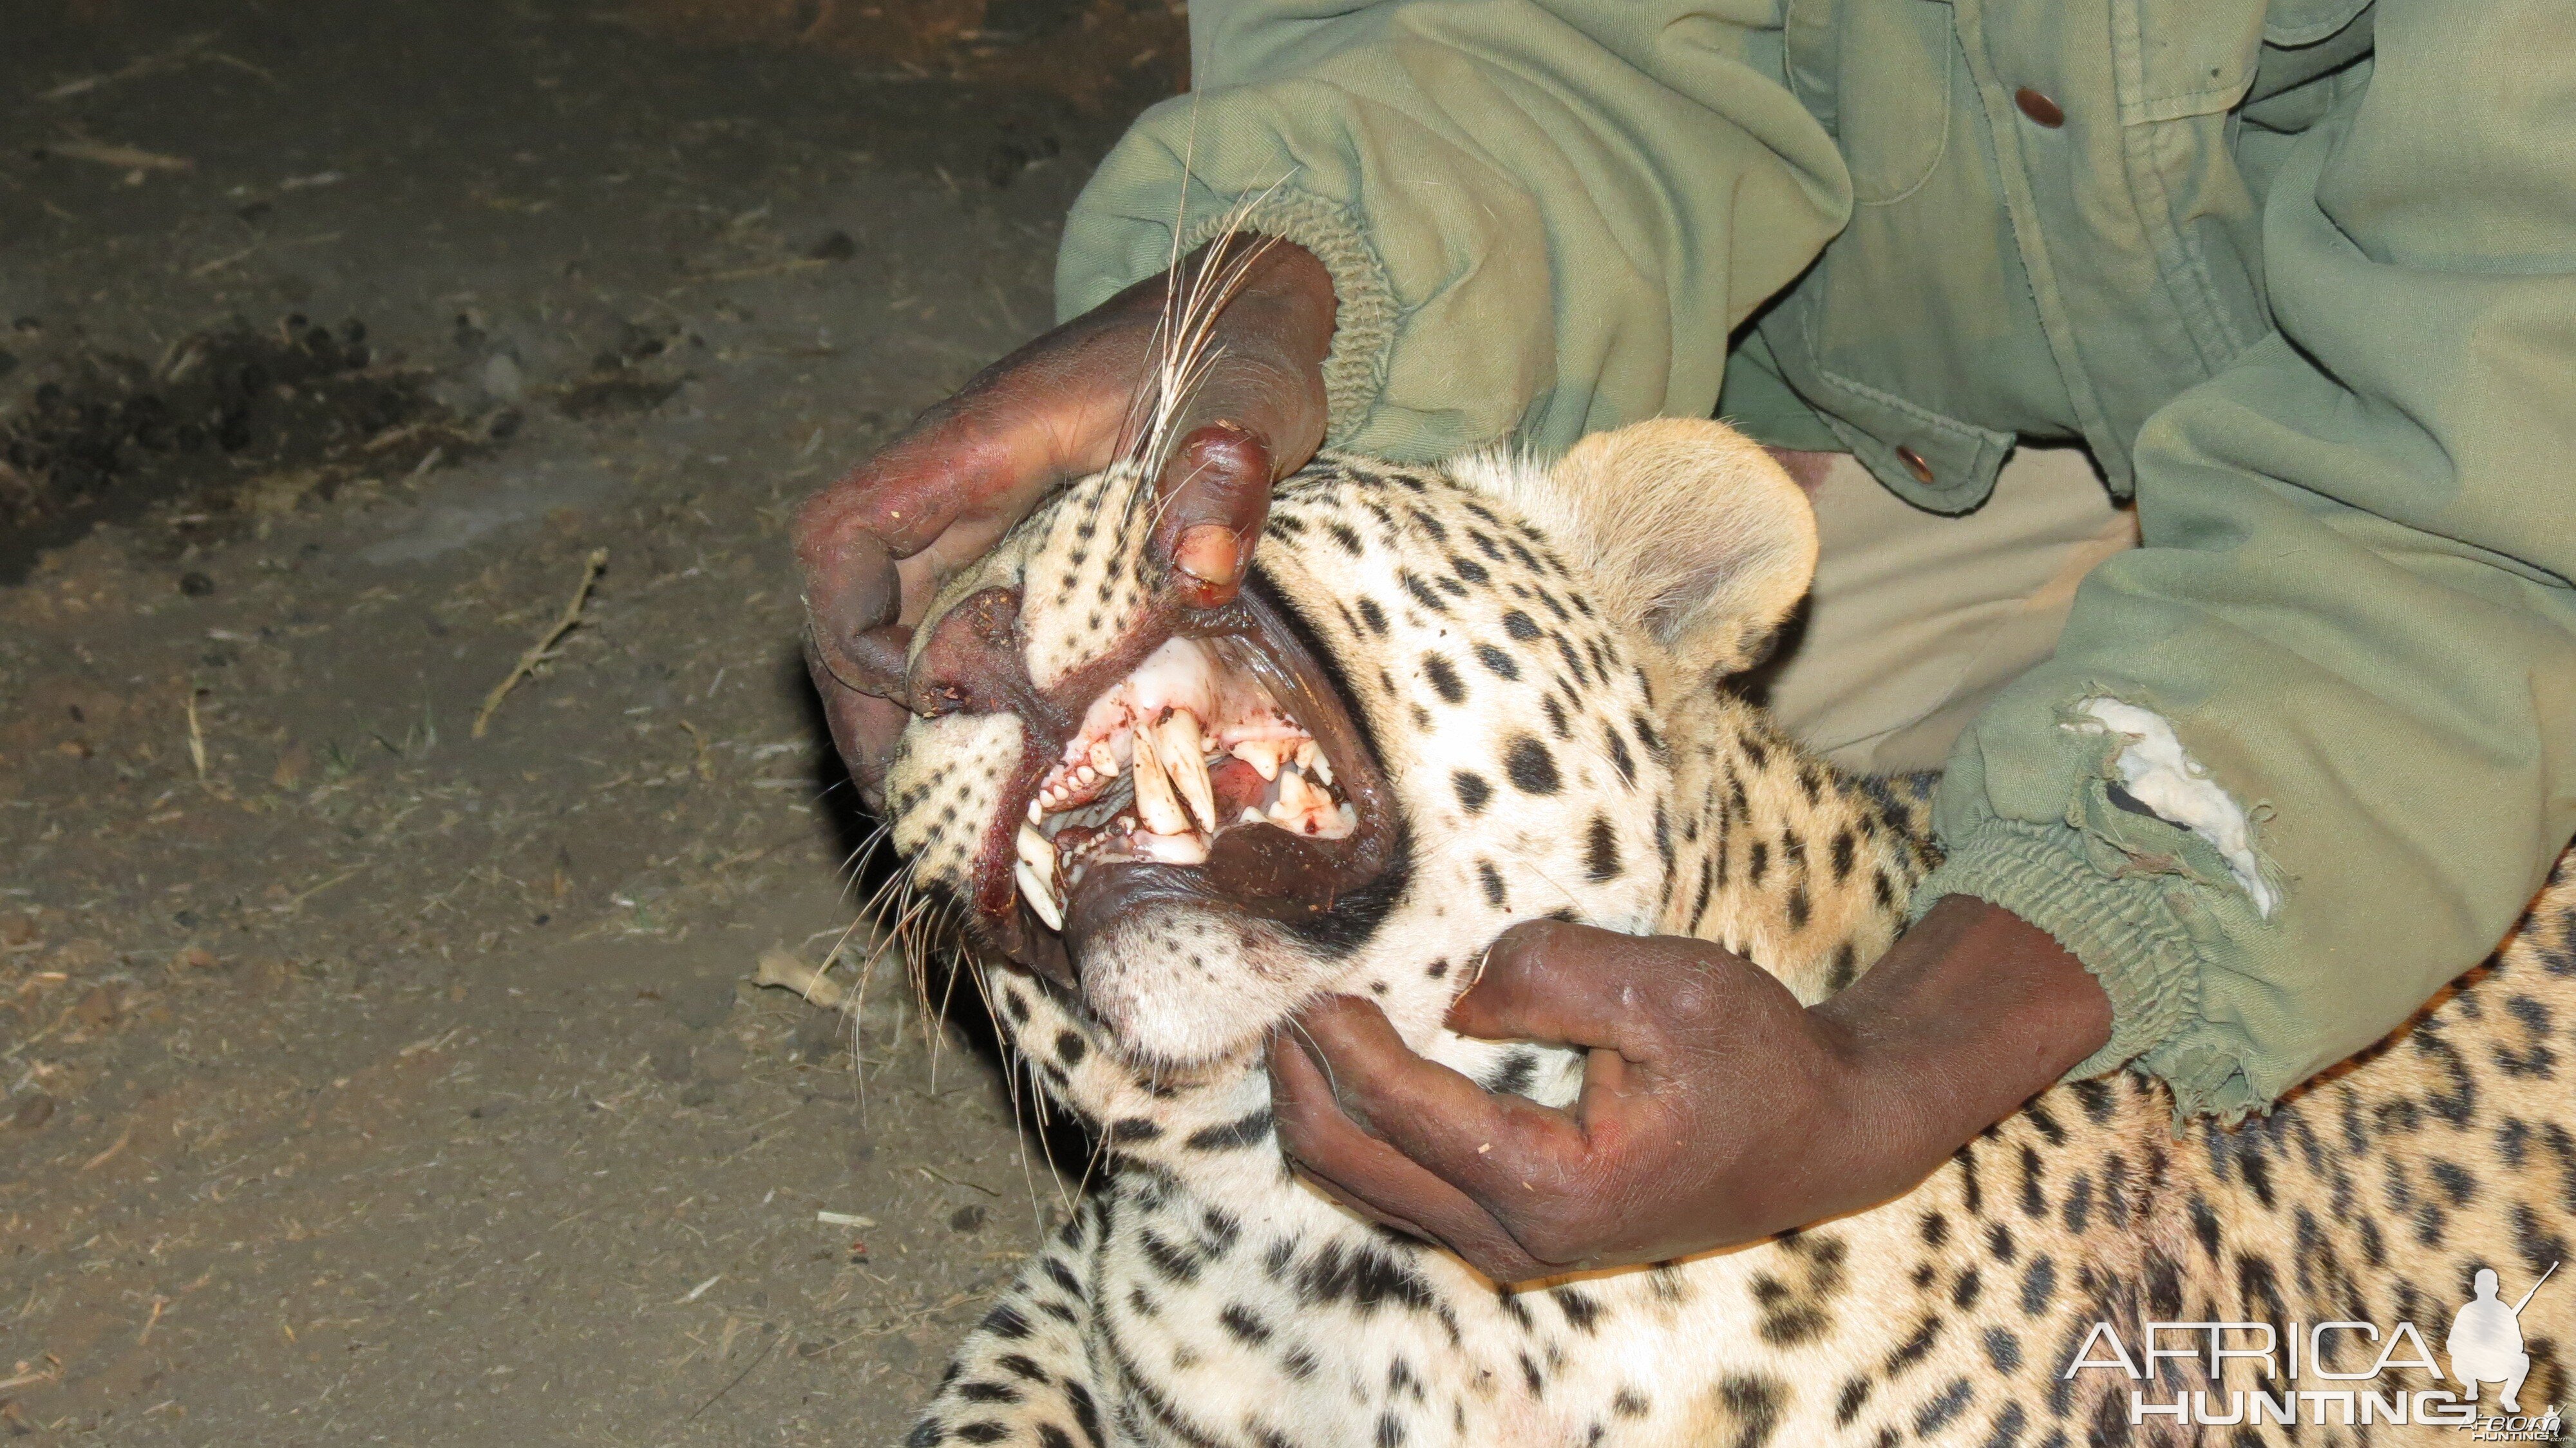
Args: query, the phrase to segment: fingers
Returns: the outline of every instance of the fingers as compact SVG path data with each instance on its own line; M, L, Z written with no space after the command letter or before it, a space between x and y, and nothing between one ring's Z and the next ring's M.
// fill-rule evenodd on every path
M1181 438L1156 481L1162 500L1154 546L1191 604L1212 608L1232 598L1248 570L1276 480L1305 463L1321 441L1324 411L1319 372L1266 358L1266 339L1254 337L1223 358L1184 409Z
M1519 1039L1617 1052L1632 1060L1650 1059L1669 1019L1704 997L1712 958L1733 959L1706 943L1669 937L1642 937L1559 921L1541 920L1514 926L1490 946L1474 984L1453 1003L1447 1020L1452 1029L1484 1039Z
M799 531L798 552L809 584L806 599L812 636L828 653L835 673L847 687L868 687L849 674L866 669L853 645L866 633L895 621L900 586L892 556L880 538L836 524Z
M1211 608L1232 598L1249 566L1275 479L1269 439L1239 421L1219 420L1186 434L1158 480L1164 501L1156 541L1193 605Z
M1445 1246L1500 1283L1546 1275L1548 1267L1530 1255L1472 1199L1383 1142L1366 1134L1338 1109L1325 1074L1286 1030L1273 1034L1269 1048L1273 1108L1282 1142L1293 1162L1329 1196L1365 1216Z
M1461 1073L1412 1053L1376 1006L1353 997L1328 997L1299 1015L1303 1038L1321 1057L1336 1099L1357 1124L1496 1214L1507 1226L1538 1204L1560 1202L1579 1192L1590 1156L1582 1129L1566 1114L1515 1095L1489 1093Z
M1232 597L1249 566L1275 481L1307 463L1321 443L1327 414L1321 367L1331 338L1334 310L1329 278L1303 249L1264 242L1250 262L1247 282L1215 319L1213 359L1206 375L1184 401L1177 429L1180 439L1157 480L1164 504L1154 544L1193 603L1212 607Z
M1163 336L1164 283L1156 277L1024 346L927 411L870 460L808 499L794 527L819 687L837 744L866 789L891 736L889 713L843 694L903 698L906 629L921 620L940 580L989 550L1053 485L1109 466L1122 446L1135 390ZM1231 600L1249 566L1275 477L1307 460L1321 441L1324 417L1321 367L1336 310L1328 273L1302 248L1264 243L1211 323L1208 372L1182 406L1178 443L1157 481L1164 505L1152 546L1187 600L1209 607Z
M902 713L881 701L903 699L909 626L924 614L939 577L990 547L1044 490L1071 471L1099 467L1114 446L1125 378L1132 375L1140 342L1096 326L1051 333L978 377L956 396L933 407L867 462L807 500L794 527L794 547L803 572L813 676L837 747L872 807L881 803L883 756L900 730Z
M919 621L938 573L991 547L1046 489L1071 472L1098 465L1114 443L1114 408L1104 383L1063 376L1065 358L1010 358L958 395L930 409L876 455L809 499L796 522L795 542L816 624L838 642L885 623Z
M882 812L885 761L910 714L901 705L879 696L843 686L817 650L808 649L807 667L836 749L871 812Z

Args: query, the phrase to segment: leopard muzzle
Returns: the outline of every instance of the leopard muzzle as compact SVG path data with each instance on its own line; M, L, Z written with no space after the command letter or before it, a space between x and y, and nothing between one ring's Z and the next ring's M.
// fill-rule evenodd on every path
M1401 832L1387 782L1359 722L1289 614L1257 579L1220 609L1166 608L1116 650L1045 690L1033 685L1025 668L1017 590L992 588L962 602L939 621L913 660L910 705L921 714L1007 711L1019 719L1026 747L977 854L971 889L970 930L1004 957L1067 986L1079 986L1084 948L1130 911L1171 904L1328 933L1333 913L1387 873L1399 854Z

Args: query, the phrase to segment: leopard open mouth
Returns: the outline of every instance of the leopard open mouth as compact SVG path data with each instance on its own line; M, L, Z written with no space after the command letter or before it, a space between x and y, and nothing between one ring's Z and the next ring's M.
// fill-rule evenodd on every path
M1052 693L1059 727L1031 727L1032 751L996 825L979 870L979 915L1004 954L1065 984L1074 984L1084 943L1127 914L1159 901L1268 920L1299 932L1330 939L1338 916L1366 906L1367 888L1387 875L1399 843L1391 797L1376 758L1334 680L1286 613L1257 581L1230 605L1180 618L1159 640L1141 639Z

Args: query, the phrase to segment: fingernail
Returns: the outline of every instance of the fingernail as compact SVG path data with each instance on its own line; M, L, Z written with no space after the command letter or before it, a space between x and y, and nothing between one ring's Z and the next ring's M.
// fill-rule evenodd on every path
M1241 540L1234 530L1221 524L1205 523L1191 526L1181 532L1174 547L1173 560L1175 568L1201 583L1221 587L1231 586L1238 582L1242 568Z

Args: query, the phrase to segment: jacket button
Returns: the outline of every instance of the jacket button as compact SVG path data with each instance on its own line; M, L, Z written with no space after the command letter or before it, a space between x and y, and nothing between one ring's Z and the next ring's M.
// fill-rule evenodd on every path
M2023 86L2013 94L2017 106L2031 121L2045 128L2056 129L2063 126L2066 118L2062 109L2052 98L2033 88Z
M1934 471L1925 459L1911 447L1900 446L1896 451L1896 456L1920 483L1931 484L1935 479Z

